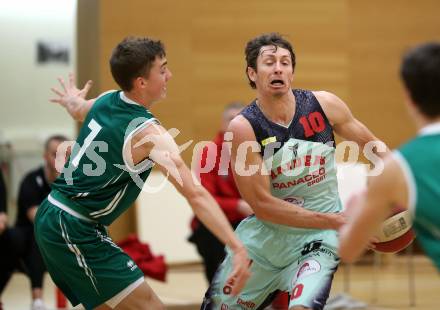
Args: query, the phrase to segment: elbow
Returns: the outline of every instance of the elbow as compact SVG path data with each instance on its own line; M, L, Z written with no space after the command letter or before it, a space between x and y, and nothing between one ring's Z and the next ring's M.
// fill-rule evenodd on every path
M186 194L186 198L191 207L196 214L198 210L199 210L204 208L205 206L204 201L206 201L204 197L205 197L206 194L203 189L199 186L195 186Z
M270 221L271 219L271 214L269 205L270 205L266 199L260 199L256 198L258 199L252 204L252 208L256 217L260 220L266 221Z

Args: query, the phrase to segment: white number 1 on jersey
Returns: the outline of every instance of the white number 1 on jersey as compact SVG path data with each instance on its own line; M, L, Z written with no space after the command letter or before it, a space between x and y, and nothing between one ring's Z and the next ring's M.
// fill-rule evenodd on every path
M73 164L76 168L77 167L81 158L84 154L86 150L90 145L91 143L96 137L102 128L93 118L89 123L88 126L91 130L90 134L84 139L84 141L83 145L72 161L72 166Z

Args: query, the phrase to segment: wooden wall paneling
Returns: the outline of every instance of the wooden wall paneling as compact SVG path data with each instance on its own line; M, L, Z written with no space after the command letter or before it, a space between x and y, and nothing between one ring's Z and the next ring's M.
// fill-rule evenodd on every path
M421 42L440 39L440 20L434 12L438 12L440 8L440 3L436 1L424 0L416 2L403 0L390 2L376 1L363 2L357 1L350 1L350 46L349 86L353 101L353 110L361 120L371 128L375 133L392 147L396 147L415 133L415 128L404 106L403 88L400 82L399 69L401 58L405 50Z

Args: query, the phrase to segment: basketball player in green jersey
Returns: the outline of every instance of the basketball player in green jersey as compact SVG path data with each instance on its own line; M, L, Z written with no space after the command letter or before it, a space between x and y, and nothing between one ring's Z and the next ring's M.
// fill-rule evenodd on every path
M440 42L421 45L409 51L403 59L400 74L405 88L406 104L419 131L417 136L402 146L385 159L383 174L370 178L366 193L359 195L350 208L353 212L353 218L341 230L339 253L344 261L352 261L359 257L363 250L369 236L373 235L376 230L395 205L406 206L413 212L413 225L418 241L426 253L433 261L440 272L440 175L439 171L440 161Z
M244 245L236 237L231 227L215 201L202 186L197 186L190 171L181 159L178 147L171 136L150 112L152 104L165 97L167 84L171 77L162 43L146 38L127 38L116 46L110 60L112 75L122 90L107 92L95 100L84 100L91 85L89 81L82 90L77 89L72 74L67 85L59 78L63 90L52 89L59 97L52 100L62 105L76 120L84 122L76 142L72 149L72 154L61 175L53 184L51 193L38 210L35 222L36 238L52 279L74 305L81 303L87 309L162 309L163 305L145 281L143 274L133 261L108 236L106 226L110 224L135 201L154 163L162 172L171 176L170 180L186 198L198 217L234 254L234 270L230 275L235 294L239 292L249 276L249 263Z
M205 297L202 309L263 309L278 291L290 292L289 309L323 309L329 294L332 280L339 261L337 254L337 230L344 222L336 177L334 133L363 147L369 142L378 140L365 126L355 119L344 102L333 94L323 91L311 91L291 88L295 65L295 56L291 44L277 33L261 35L248 42L245 50L247 65L247 74L251 87L256 90L256 99L231 122L228 130L233 133L231 161L236 182L242 196L252 208L255 214L241 222L236 232L245 245L252 261L251 270L252 275L241 293L236 296L230 294L231 288L225 280L232 267L231 256L227 256L217 273Z

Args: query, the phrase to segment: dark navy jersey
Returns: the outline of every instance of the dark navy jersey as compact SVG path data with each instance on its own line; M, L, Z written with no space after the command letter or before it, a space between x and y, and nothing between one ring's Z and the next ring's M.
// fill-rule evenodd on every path
M266 118L255 101L245 108L241 113L250 123L260 146L264 164L269 173L270 189L273 196L312 211L324 213L331 213L340 212L341 204L338 193L337 172L335 160L335 151L333 129L320 104L311 91L295 89L293 92L296 103L295 113L289 126L284 126L273 122ZM289 227L290 231L297 233L304 232L304 229ZM266 225L279 227L279 225L267 222Z
M256 141L261 145L261 155L265 158L264 153L267 146L274 142L281 142L281 145L273 148L274 152L269 152L273 154L285 144L290 138L301 140L324 143L330 146L334 146L334 137L333 130L320 104L312 92L308 90L294 89L292 91L295 97L296 105L294 117L288 127L273 122L266 118L258 106L255 100L240 113L250 122L256 137Z

